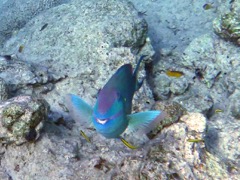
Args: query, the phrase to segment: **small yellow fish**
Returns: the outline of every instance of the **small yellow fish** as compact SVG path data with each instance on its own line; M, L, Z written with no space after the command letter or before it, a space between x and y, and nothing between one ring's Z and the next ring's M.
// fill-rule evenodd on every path
M23 51L24 47L23 45L20 45L18 51L20 53Z
M91 143L90 139L81 129L80 133L87 141L87 142Z
M216 108L215 113L219 113L224 111L221 109L217 109Z
M202 139L187 139L188 142L199 143L200 142L204 142L204 140Z
M180 71L174 71L168 70L165 72L168 76L173 77L174 77L178 78L184 75L184 73Z
M139 148L135 146L134 146L121 137L120 139L126 147L127 147L134 150L135 149Z
M212 9L213 8L213 4L209 3L207 3L203 5L203 9L206 10Z

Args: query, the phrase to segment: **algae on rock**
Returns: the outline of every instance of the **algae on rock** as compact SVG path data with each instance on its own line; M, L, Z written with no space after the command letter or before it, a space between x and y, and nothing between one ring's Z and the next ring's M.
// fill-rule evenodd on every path
M233 41L238 45L240 45L240 14L234 12L230 12L223 15L219 18L217 18L213 21L213 25L215 33L219 35L221 37L228 40Z
M34 98L30 96L18 96L3 102L0 105L0 134L2 143L10 144L9 143L21 144L27 141L34 141L39 135L40 131L41 127L42 129L43 121L47 118L49 107L48 103L44 99Z

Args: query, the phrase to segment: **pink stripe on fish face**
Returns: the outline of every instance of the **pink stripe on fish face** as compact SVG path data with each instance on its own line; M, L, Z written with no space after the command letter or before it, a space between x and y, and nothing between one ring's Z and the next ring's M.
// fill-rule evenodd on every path
M123 116L123 110L120 110L119 112L113 115L108 118L104 119L98 118L95 114L94 117L95 119L98 123L103 124L104 124L110 120L114 120L120 117L121 116Z

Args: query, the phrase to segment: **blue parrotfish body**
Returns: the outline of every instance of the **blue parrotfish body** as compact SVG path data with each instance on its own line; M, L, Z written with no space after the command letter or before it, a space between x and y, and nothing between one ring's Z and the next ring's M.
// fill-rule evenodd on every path
M98 133L102 134L105 138L120 138L122 133L128 128L128 134L142 129L145 133L150 131L153 127L154 122L161 120L164 116L164 113L160 111L148 111L131 114L132 105L132 101L134 94L143 84L143 80L139 82L137 79L137 76L140 64L144 56L142 56L139 60L136 67L133 72L131 64L126 64L120 67L116 72L99 92L95 106L93 108L80 98L76 95L68 94L66 97L66 105L68 109L70 114L75 121L79 121L83 124L91 125L92 124Z

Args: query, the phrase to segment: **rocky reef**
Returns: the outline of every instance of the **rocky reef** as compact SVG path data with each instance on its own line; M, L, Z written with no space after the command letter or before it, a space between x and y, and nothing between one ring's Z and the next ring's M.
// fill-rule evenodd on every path
M225 32L224 20L238 20L239 4L235 1L213 1L209 9L204 8L205 4L199 1L190 3L183 0L167 2L156 0L152 1L102 0L77 0L41 1L32 9L33 0L23 6L24 12L18 20L15 14L2 24L9 27L0 33L1 46L0 53L0 175L1 180L43 179L50 180L67 179L71 180L80 179L238 179L240 172L239 146L240 108L239 102L240 90L240 61L239 57L240 49L230 41L238 42L237 37L226 42L226 34L220 35ZM152 109L162 110L168 114L151 133L145 134L135 134L127 140L140 147L134 151L126 147L118 139L106 139L91 128L81 129L81 122L74 122L68 114L63 97L68 93L77 94L91 105L95 103L98 92L117 69L123 64L130 63L135 67L136 61L142 55L146 55L140 69L139 79L146 78L142 88L134 95L132 113ZM6 13L20 10L12 0L6 0L0 5L9 11L1 11L0 17L5 17ZM90 142L80 135L80 129L90 138ZM230 23L230 27L237 31L237 23ZM220 38L214 33L218 23ZM214 21L214 30L211 25L214 18L219 18ZM10 31L9 37L4 35ZM14 18L19 25L14 24Z
M213 21L213 27L216 34L225 39L228 40L232 41L239 46L240 44L240 5L238 1L231 1L231 5L230 12L225 13L221 15Z
M30 96L18 96L3 102L0 105L0 117L1 123L0 121L1 135L1 143L6 144L10 144L14 143L19 145L27 141L35 141L39 137L40 131L43 126L43 121L47 119L48 115L49 106L45 100L43 99L34 98Z
M5 1L1 1L0 4L0 15L1 17L0 22L1 26L0 39L0 47L2 47L4 42L5 41L15 34L32 18L42 12L50 8L67 2L69 0L40 0L37 2L33 0L28 0L27 2L22 0L16 1L12 0L9 0Z
M214 29L216 33L217 34L221 37L228 40L233 41L238 45L240 45L240 15L236 13L232 12L222 15L220 18L214 20L213 25L214 25Z

